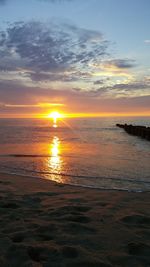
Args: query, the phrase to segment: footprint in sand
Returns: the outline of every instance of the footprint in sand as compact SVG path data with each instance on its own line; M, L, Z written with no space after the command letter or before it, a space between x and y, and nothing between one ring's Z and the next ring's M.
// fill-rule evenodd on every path
M55 209L57 210L53 212L50 214L57 215L62 215L70 213L80 212L84 212L83 213L88 211L92 208L88 206L74 206L66 205L61 207L57 209Z
M7 185L11 184L11 182L7 181L0 181L0 184Z
M74 267L114 267L108 263L106 263L102 261L96 261L93 257L93 260L89 259L90 260L80 260L76 262L71 262L71 265L70 263L65 266L67 267L71 267L69 266Z
M68 205L70 206L64 206L59 208L54 211L51 211L48 216L54 219L58 219L58 218L62 220L71 221L82 223L87 223L91 221L92 220L88 217L82 214L90 210L91 208L87 206L72 206Z
M24 239L26 235L26 233L24 232L17 232L19 233L15 233L12 237L13 238L11 238L14 243L21 243Z
M29 246L27 249L28 254L32 261L37 262L41 262L46 261L47 263L50 259L50 261L54 261L56 262L60 260L60 254L58 249L56 248L58 247L51 247L35 246ZM46 266L50 266L52 265L48 265Z
M64 246L62 249L62 253L64 257L69 258L74 258L78 257L78 251L75 247L69 246Z
M1 206L1 208L14 209L16 209L20 207L18 204L11 202L5 202L7 203L2 203Z
M37 235L37 239L43 241L49 241L54 239L56 235L57 231L57 229L56 225L52 224L47 224L49 225L44 225L40 226L36 229Z
M142 243L137 243L131 242L133 243L129 243L127 246L128 252L130 255L142 256L149 257L150 253L150 246L146 244Z
M96 232L97 231L93 228L89 226L82 224L74 222L69 222L71 223L68 223L64 225L63 226L63 231L67 233L68 234L76 234L74 235L79 234L80 236L82 232L82 235L90 235Z
M63 219L63 220L75 222L82 223L88 223L92 220L88 217L83 215L67 215L69 216L65 216Z
M145 216L137 214L133 215L129 215L122 218L121 221L129 226L135 225L141 227L149 227L150 225L150 217Z

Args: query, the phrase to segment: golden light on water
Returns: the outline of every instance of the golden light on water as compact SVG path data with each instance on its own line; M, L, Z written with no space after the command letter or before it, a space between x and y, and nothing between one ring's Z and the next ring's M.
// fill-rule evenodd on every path
M49 154L50 152L50 157L48 161L48 166L50 170L51 174L51 179L57 182L62 182L62 180L61 175L56 175L59 174L60 174L62 170L62 159L60 155L61 148L60 139L56 136L54 136L52 140L52 144L51 142L50 147Z
M60 155L59 157L60 149L60 143L59 138L55 136L52 141L51 147L51 151L49 152L51 152L50 165L53 171L57 171L61 169L60 162Z
M59 138L55 136L53 139L51 146L51 155L54 157L58 157L59 153L59 149L60 143Z

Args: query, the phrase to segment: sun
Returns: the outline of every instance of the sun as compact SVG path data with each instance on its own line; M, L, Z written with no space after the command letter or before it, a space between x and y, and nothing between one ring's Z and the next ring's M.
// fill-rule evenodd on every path
M64 117L62 113L59 113L58 111L54 111L52 112L49 114L48 114L47 118L48 118L52 119L54 123L55 123L58 121L56 120Z
M57 119L62 117L62 116L59 112L55 111L51 112L48 116L48 117L54 119L52 120L57 120Z

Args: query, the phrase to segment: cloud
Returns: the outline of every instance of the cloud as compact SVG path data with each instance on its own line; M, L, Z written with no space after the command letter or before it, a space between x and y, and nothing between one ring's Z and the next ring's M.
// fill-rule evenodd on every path
M117 74L118 73L122 74L124 73L126 75L129 69L130 69L136 66L135 61L130 59L115 59L111 60L106 60L101 63L99 67L103 70L106 71L110 72L111 73Z
M104 66L105 65L109 67L115 67L119 69L129 69L135 67L135 61L130 59L112 59L114 60L109 60L104 62Z
M101 65L95 64L95 67L100 67L108 69L114 69L118 70L121 69L119 70L124 69L128 69L132 68L136 66L136 64L135 60L131 59L109 59L107 60L103 60L101 63Z
M92 91L95 95L100 96L106 98L115 98L128 97L128 99L131 98L141 96L150 96L150 80L148 79L144 79L146 80L142 80L125 83L121 83L115 84L111 86L105 86L98 88L93 91Z
M38 21L31 21L27 22L18 22L8 25L7 29L0 31L0 76L1 80L0 85L0 102L1 112L7 112L11 110L15 112L21 111L26 112L38 112L45 107L47 109L57 104L61 105L62 110L66 106L70 107L70 111L90 111L90 109L94 112L111 110L112 103L112 110L117 110L116 103L119 103L121 111L121 105L118 99L132 99L138 96L143 97L149 94L150 85L148 77L143 80L129 82L130 71L136 66L135 60L119 58L108 59L108 51L110 42L106 40L101 32L86 29L62 22L63 23L51 22L46 24ZM123 77L118 79L118 75Z
M135 60L129 59L108 59L110 60L105 60L101 61L98 65L97 63L92 66L96 69L96 73L95 71L94 76L105 76L109 77L114 76L124 76L131 77L130 69L136 67L136 63Z
M51 88L48 90L41 87L37 87L27 86L22 84L17 81L11 81L11 83L8 79L8 81L0 81L0 101L3 103L11 105L36 105L43 102L48 103L57 103L56 98L60 96L60 95L63 96L63 90L54 90ZM64 94L68 91L64 90L64 91ZM62 104L64 103L60 102L58 102Z
M144 78L146 79L138 80L131 82L123 84L124 83L120 84L117 84L112 87L116 89L121 89L132 92L132 91L136 90L137 92L137 90L144 91L146 88L146 90L148 89L149 91L150 87L150 80L148 78ZM150 90L149 93L150 95Z
M48 24L37 21L30 21L28 22L18 22L9 25L5 31L0 31L0 73L4 72L8 73L8 77L10 76L10 72L14 73L15 78L18 72L18 78L34 82L57 82L61 81L65 83L81 81L88 82L92 82L96 85L97 81L91 80L95 76L129 76L128 70L135 66L135 61L128 59L122 59L104 60L108 55L108 49L110 42L106 40L101 32L82 28L70 24L51 22Z
M95 85L104 85L106 82L107 81L111 80L108 78L105 79L97 80L92 83Z
M102 95L94 95L93 91L89 92L82 91L82 88L76 88L68 92L66 89L58 90L49 89L49 90L38 87L37 88L29 87L15 83L15 82L11 84L7 81L0 82L0 100L1 98L0 109L1 115L34 114L41 113L49 110L56 105L60 106L62 111L65 111L65 108L71 112L96 112L100 113L102 112L109 113L115 112L116 114L120 112L150 112L150 95L144 96L125 97L115 98L111 98L111 96L107 98L103 98ZM104 94L108 90L109 92L109 87L108 89L102 88Z
M101 61L107 54L108 41L104 40L103 35L99 32L80 28L73 25L65 24L56 24L52 23L48 24L37 21L31 21L29 22L17 22L11 25L4 31L0 31L0 55L1 59L0 66L0 71L20 71L24 76L29 77L34 81L47 80L51 81L56 80L68 81L82 79L88 78L90 71L88 66L94 62Z
M60 72L46 72L38 71L40 72L29 71L25 71L23 75L25 77L32 78L30 79L34 82L43 82L47 83L52 82L62 82L66 83L77 82L79 81L79 79L84 81L88 83L91 77L90 73L86 72L69 70L68 71Z
M148 39L146 40L143 41L147 44L150 44L150 39Z

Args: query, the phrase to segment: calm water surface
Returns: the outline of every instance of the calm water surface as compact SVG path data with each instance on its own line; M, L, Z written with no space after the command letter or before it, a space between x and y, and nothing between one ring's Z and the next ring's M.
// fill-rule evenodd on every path
M128 135L124 130L116 127L116 123L131 123L137 125L143 125L150 126L150 118L146 117L138 118L123 118L104 118L82 119L65 119L57 121L57 127L54 127L52 121L45 119L41 120L37 119L0 119L0 171L20 174L54 180L58 182L91 187L110 189L117 189L139 191L150 190L150 142L137 137Z

